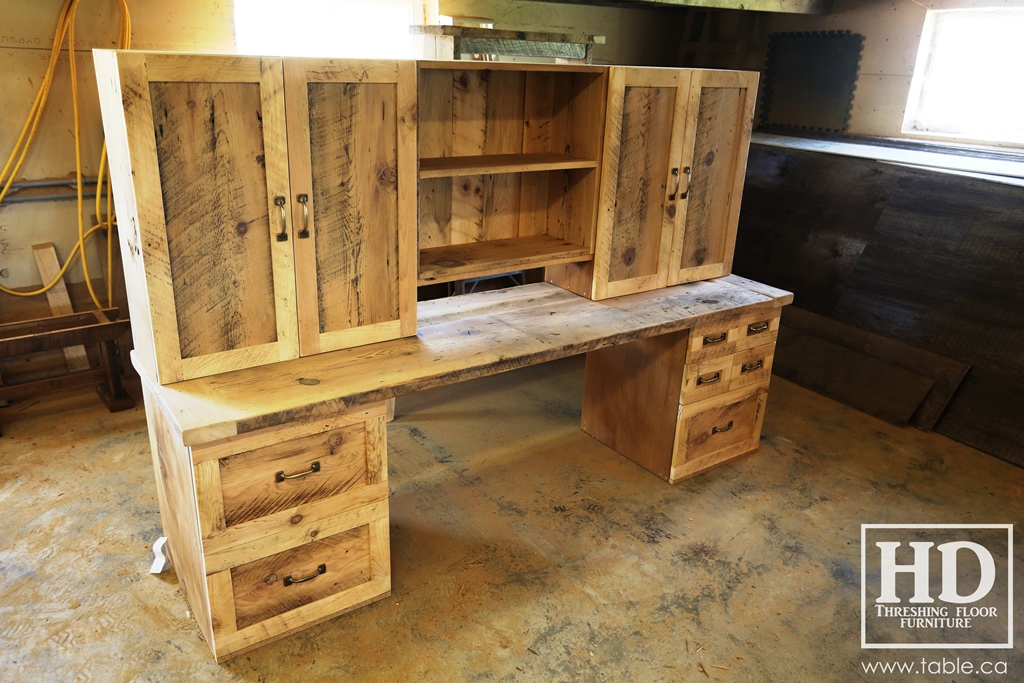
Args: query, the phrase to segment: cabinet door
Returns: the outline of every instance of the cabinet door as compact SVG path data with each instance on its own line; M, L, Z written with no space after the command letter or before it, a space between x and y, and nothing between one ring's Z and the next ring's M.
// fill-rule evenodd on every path
M611 67L610 72L605 146L603 155L601 203L598 221L593 298L598 299L664 287L668 280L673 239L681 213L679 190L681 179L681 152L690 83L690 71L671 69Z
M682 193L686 200L684 227L678 234L674 246L669 284L697 281L728 275L731 271L740 204L756 97L757 73L703 70L693 70L691 79L683 160L684 189Z
M282 61L255 57L173 55L124 53L118 57L128 145L133 164L137 216L126 214L120 228L133 254L141 252L145 268L145 290L138 295L148 296L157 378L166 383L289 359L298 356L292 249L281 203L289 194Z
M302 356L415 334L416 238L416 187L415 66L413 62L306 59L285 59L289 149L292 190L290 209L296 229L295 249L300 345Z

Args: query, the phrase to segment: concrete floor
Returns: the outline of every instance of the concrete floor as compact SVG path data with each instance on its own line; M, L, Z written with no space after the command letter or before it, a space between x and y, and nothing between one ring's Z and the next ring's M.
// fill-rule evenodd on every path
M403 398L389 433L394 588L392 597L217 666L191 619L173 574L151 577L149 547L160 531L143 411L110 414L87 392L0 408L0 511L0 681L309 681L822 681L901 680L898 676L862 673L862 662L921 659L916 651L860 650L860 523L1023 523L1024 471L937 435L896 428L775 378L770 395L762 446L758 454L672 487L578 431L583 359L573 359ZM1008 662L1010 673L990 680L1024 680L1024 652L1017 650L932 652ZM907 680L981 680L986 678L911 676ZM1015 623L1024 622L1019 598Z

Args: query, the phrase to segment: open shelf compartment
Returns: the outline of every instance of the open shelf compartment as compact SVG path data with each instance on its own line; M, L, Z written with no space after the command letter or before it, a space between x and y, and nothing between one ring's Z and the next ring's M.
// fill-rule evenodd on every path
M448 62L421 65L419 76L419 178L418 237L420 252L419 284L442 282L593 259L607 84L607 70L590 66L507 64L483 66Z

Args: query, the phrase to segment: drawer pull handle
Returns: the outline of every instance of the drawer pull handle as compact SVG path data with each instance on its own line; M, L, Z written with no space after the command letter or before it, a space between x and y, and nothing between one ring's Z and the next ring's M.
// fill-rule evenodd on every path
M302 204L303 210L303 228L299 231L298 236L301 239L306 239L310 237L309 226L309 218L308 195L303 193L304 194L298 194L296 198L298 202Z
M720 343L726 341L727 337L727 332L723 332L717 336L713 338L708 336L703 336L703 345L708 345Z
M320 471L321 467L319 461L314 461L308 470L301 472L287 475L282 471L277 472L275 476L275 481L278 483L288 480L301 478Z
M678 167L671 168L671 174L675 177L676 181L675 185L675 189L670 195L669 193L668 199L671 201L675 200L680 188L680 182L681 180Z
M732 429L734 425L733 421L730 420L724 428L720 428L714 425L710 433L713 435L726 432Z
M291 585L310 581L325 573L327 569L325 564L320 564L314 574L303 578L293 578L291 575L287 576L283 579L283 585L286 587Z
M280 231L275 235L278 242L283 242L288 240L287 227L287 218L285 206L287 201L285 197L281 196L276 196L274 199L274 203L280 210Z
M721 379L721 375L720 371L708 377L698 377L696 383L698 386L712 384L719 382Z
M756 363L750 364L741 364L741 373L744 373L754 371L763 368L764 364L763 359L759 359Z
M769 321L764 321L760 323L749 324L747 330L749 334L753 334L762 332L768 330L770 325Z

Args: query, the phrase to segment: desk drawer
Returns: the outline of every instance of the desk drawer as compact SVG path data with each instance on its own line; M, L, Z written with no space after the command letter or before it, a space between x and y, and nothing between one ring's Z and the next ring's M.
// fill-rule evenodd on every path
M385 497L387 492L385 425L382 404L369 419L334 418L291 427L288 432L253 433L228 445L196 447L193 451L200 524L205 544L219 547L229 538L236 542L272 532L272 522L283 515L297 524L310 515L320 518Z
M365 525L230 569L237 630L253 624L369 581L370 567L369 527Z
M781 309L776 309L771 311L742 317L738 320L725 321L698 326L693 329L690 336L686 362L691 364L726 356L758 346L774 342L777 336Z
M735 390L710 399L681 406L677 426L675 451L673 455L670 478L672 483L696 474L757 449L763 420L768 388L767 381Z
M388 595L391 589L388 514L388 504L385 500L336 515L299 529L294 538L271 536L245 547L237 547L206 558L207 580L216 655L220 662L267 641L309 626Z
M743 387L769 380L773 361L775 343L768 343L726 356L707 359L700 362L685 365L682 391L680 401L684 405L718 396Z

